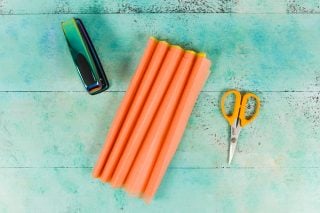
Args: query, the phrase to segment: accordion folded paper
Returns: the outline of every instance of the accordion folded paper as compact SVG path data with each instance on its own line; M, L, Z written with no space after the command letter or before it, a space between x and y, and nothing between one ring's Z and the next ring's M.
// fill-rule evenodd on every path
M195 57L195 52L190 51L186 51L182 59L171 83L169 87L151 126L145 138L142 146L132 167L125 183L125 187L130 194L139 195L142 193L150 175L159 151L165 136L169 128L169 126L186 83L193 65Z
M142 80L137 91L136 95L131 104L128 112L121 129L120 130L117 138L112 149L103 171L100 178L104 181L110 181L110 180L124 150L137 121L143 108L149 92L160 69L163 61L166 55L169 45L167 42L161 41L158 44L153 56L152 57L148 67Z
M138 66L130 83L126 93L122 101L111 126L101 153L93 171L93 177L99 178L103 169L116 139L123 123L129 110L131 104L135 97L137 91L139 87L141 81L149 64L149 63L157 45L158 41L152 37L151 37L148 42L147 46L144 53L139 65Z
M158 41L154 38L150 38L147 47L130 84L109 131L103 148L93 172L93 176L99 178L105 182L110 182L113 187L119 187L124 186L130 194L141 196L149 202L154 196L168 167L179 144L196 100L209 74L209 70L211 63L204 54L182 49L181 47L175 45L171 45L164 41Z

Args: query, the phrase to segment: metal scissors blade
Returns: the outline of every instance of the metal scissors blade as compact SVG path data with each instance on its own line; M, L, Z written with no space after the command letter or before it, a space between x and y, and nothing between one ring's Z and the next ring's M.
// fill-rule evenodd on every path
M229 149L228 164L230 165L234 155L238 141L239 135L242 128L241 128L239 119L236 119L231 127L231 131L230 142Z

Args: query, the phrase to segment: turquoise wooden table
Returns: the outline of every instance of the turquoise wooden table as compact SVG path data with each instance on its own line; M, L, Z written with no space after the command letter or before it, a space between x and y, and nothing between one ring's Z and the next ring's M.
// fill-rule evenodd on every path
M94 0L42 1L0 0L0 137L0 212L198 212L318 212L320 207L320 62L320 3L316 0L210 0L198 1L180 0L140 1L136 0L120 1ZM193 49L204 51L213 62L211 75L197 102L190 119L181 144L154 200L149 206L141 200L131 197L121 190L116 190L91 178L91 171L99 153L110 124L150 35ZM110 91L94 96L87 95L77 75L60 26L60 22L74 16L82 19L93 41L111 83ZM231 166L227 165L229 126L220 113L219 101L223 91L232 88L255 92L261 97L262 105L259 117L242 132L239 146Z

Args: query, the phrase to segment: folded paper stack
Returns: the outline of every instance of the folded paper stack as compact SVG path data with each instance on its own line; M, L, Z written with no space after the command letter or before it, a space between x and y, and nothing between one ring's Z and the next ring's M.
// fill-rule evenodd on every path
M171 161L177 149L197 98L209 75L211 62L206 57L205 53L199 53L189 50L185 50L179 46L170 44L164 41L159 41L151 36L148 42L146 49L133 77L114 119L106 139L104 146L93 171L93 176L100 179L104 182L108 182L114 187L123 187L131 194L142 197L148 202L152 200Z

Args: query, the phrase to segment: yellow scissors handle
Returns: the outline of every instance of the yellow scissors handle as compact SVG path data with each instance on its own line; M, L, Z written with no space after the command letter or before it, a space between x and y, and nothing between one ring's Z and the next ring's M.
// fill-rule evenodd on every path
M235 90L230 90L226 92L225 92L223 96L222 95L221 103L221 107L222 113L224 117L228 122L230 125L231 127L237 118L238 118L239 112L241 105L241 94L239 91ZM225 110L225 101L228 96L231 95L232 93L235 97L235 101L233 111L231 115L228 115Z
M239 116L240 122L240 126L243 127L250 123L255 119L259 112L260 108L260 101L259 97L252 93L246 93L242 98L240 110ZM254 98L256 102L255 109L255 110L252 115L251 114L249 118L247 118L245 112L246 114L246 106L249 100L249 98Z

